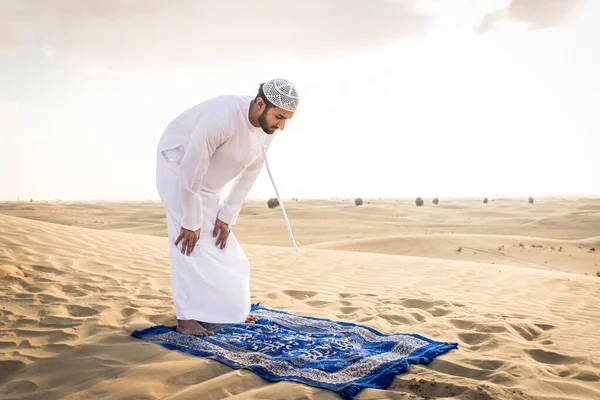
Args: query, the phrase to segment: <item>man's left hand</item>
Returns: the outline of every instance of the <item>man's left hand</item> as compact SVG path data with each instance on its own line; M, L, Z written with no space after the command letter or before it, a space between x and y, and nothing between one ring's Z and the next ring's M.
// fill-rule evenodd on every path
M216 246L220 246L221 249L225 248L230 231L229 224L224 222L217 218L213 232L213 237L218 237L216 244Z

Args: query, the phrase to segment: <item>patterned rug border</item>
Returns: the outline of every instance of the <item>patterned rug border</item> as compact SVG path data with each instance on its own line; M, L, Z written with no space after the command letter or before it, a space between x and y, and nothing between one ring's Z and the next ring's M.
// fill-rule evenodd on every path
M413 353L409 356L382 365L367 377L360 378L352 382L345 384L343 388L339 386L295 376L286 376L272 375L259 365L243 366L217 355L207 352L194 349L185 349L161 340L154 339L150 336L175 331L175 326L157 325L140 330L135 330L131 333L131 337L158 344L166 348L218 361L234 369L248 369L264 379L274 382L281 381L293 381L303 383L311 386L324 388L335 392L347 399L352 398L365 388L386 389L393 381L397 375L407 372L412 364L420 364L427 365L437 357L446 353L453 349L458 348L458 342L440 342L418 334L397 332L389 334L382 333L368 326L355 323L295 314L289 312L263 307L260 303L256 303L251 306L251 311L264 310L275 313L300 317L312 320L332 322L345 326L360 327L368 330L379 337L387 337L399 335L411 336L429 343Z

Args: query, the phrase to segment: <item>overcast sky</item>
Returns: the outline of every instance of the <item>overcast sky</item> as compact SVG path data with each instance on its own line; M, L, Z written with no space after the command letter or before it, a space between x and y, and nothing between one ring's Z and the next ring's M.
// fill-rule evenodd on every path
M230 1L160 1L156 0L52 1L0 0L0 199L158 199L154 184L155 152L160 135L169 121L187 108L213 96L224 94L255 94L258 83L277 76L293 80L299 88L303 99L295 118L277 136L271 148L269 160L281 194L286 198L459 196L600 195L600 45L600 1L590 0L383 0ZM265 168L251 193L251 198L268 198L275 195Z

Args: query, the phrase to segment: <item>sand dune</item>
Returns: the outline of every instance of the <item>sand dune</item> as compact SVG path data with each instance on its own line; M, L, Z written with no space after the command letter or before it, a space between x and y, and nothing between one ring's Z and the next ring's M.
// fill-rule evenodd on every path
M247 202L236 231L252 263L252 301L290 312L367 324L384 332L411 332L446 341L459 341L460 348L398 377L386 391L364 390L357 398L564 399L600 399L600 341L596 340L600 317L600 278L595 276L600 238L596 216L600 204L591 200L542 202L535 214L528 205L506 200L486 209L461 200L441 208L410 206L409 201L373 201L362 209L341 201L290 202L286 206L303 250L298 255L291 250L279 210L269 210L260 202ZM128 337L131 331L155 324L174 324L166 241L159 233L164 227L159 203L98 203L11 203L0 208L0 318L0 398L15 399L69 399L90 398L131 399L304 398L333 399L338 397L329 391L289 382L270 383L248 371L235 371L219 363L173 351Z
M600 236L581 240L563 240L518 236L503 235L451 234L432 234L426 235L387 236L378 238L360 239L328 242L307 246L312 248L406 255L490 263L569 272L594 275L596 271L600 271L600 261L592 249L600 249L598 243Z

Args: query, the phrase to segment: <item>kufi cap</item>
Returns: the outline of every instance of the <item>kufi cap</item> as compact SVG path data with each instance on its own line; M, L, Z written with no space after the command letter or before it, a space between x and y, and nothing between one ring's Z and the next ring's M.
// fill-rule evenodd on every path
M263 84L263 91L267 99L275 106L290 112L296 112L299 102L299 93L297 87L292 83L287 80L280 78L275 78Z

